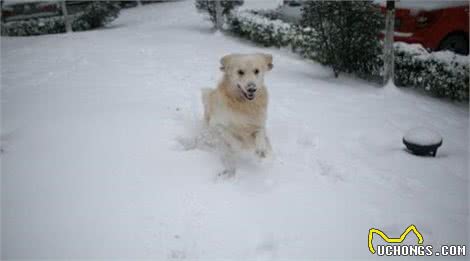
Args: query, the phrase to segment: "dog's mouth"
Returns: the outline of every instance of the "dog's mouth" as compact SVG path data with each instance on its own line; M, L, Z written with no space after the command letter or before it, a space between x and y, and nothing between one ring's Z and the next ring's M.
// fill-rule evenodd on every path
M238 83L237 86L240 90L244 97L249 100L253 100L255 97L256 96L252 93L246 93L243 89Z

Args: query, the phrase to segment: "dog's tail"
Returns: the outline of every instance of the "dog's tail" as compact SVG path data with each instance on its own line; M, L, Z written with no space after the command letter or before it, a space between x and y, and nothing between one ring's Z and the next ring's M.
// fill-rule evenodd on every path
M208 124L210 119L210 106L209 97L211 93L213 90L210 88L202 88L201 91L202 97L202 101L204 108L204 119L206 124Z

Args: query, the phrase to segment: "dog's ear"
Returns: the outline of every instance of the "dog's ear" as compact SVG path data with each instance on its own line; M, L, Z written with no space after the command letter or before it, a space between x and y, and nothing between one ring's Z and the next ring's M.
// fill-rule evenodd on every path
M267 66L267 69L268 71L272 69L273 67L273 58L271 54L269 54L261 53L260 55L262 56Z
M221 71L225 71L228 68L229 62L232 58L235 55L231 54L228 54L230 55L226 55L222 57L220 61L221 65L220 69Z

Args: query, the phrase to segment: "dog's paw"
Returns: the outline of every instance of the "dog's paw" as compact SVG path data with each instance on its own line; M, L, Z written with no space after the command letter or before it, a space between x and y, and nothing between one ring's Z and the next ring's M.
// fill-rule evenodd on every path
M236 170L234 169L224 169L224 170L218 173L217 176L217 177L222 178L229 178L234 176L236 172Z
M260 159L264 159L268 157L271 152L271 148L270 148L269 144L262 142L264 143L259 144L255 149L255 153Z
M263 159L270 158L272 153L272 152L269 146L265 148L256 148L255 150L255 154L260 158L258 159Z
M257 137L256 135L255 146L255 154L261 159L267 158L271 152L271 146L269 140L265 135L266 134L260 134L258 133Z
M265 149L257 149L256 148L255 153L259 158L266 158L268 154L267 150Z

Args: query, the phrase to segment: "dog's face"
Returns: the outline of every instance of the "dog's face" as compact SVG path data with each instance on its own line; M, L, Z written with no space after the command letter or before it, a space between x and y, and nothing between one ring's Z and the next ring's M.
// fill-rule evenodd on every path
M263 54L232 54L224 56L221 60L221 69L224 73L226 78L230 83L232 88L236 88L242 95L242 96L248 100L253 100L256 95L256 91L260 88L264 86L264 74L273 68L273 59L271 54Z

